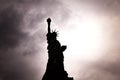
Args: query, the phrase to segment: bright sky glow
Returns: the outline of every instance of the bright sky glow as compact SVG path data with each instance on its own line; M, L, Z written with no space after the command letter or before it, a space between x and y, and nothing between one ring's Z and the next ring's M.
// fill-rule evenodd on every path
M69 20L68 26L72 25L73 29L72 27L71 30L63 32L60 32L64 34L63 35L61 34L59 38L60 41L64 41L60 43L66 43L67 46L68 44L68 50L66 50L65 55L68 56L70 57L68 58L75 59L73 58L78 59L76 60L80 59L91 60L95 60L99 58L101 54L99 54L99 52L101 53L100 50L101 52L102 42L102 34L103 36L101 22L94 16L83 16L82 20L78 19L80 18L74 17L70 19L72 20ZM74 55L74 58L73 57Z
M63 44L67 45L68 48L67 49L64 53L65 59L65 66L68 71L70 71L70 73L73 73L75 72L78 71L78 70L75 71L75 69L74 69L74 72L71 70L71 67L74 68L79 69L78 68L78 67L82 67L80 68L87 66L84 64L88 64L92 62L96 62L98 59L99 61L102 56L103 56L103 52L101 51L103 51L105 46L104 45L104 41L102 40L105 40L103 32L103 25L102 25L103 23L98 16L90 15L86 16L82 16L82 18L77 18L80 16L73 16L68 22L66 26L69 27L70 27L70 29L62 30L60 32L58 39L61 43L61 44L65 45ZM70 64L73 63L75 64ZM86 13L85 15L87 15ZM74 76L76 76L75 74Z

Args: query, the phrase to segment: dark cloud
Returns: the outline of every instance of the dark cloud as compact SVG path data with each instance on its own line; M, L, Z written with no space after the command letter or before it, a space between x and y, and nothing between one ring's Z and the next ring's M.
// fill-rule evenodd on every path
M45 67L45 61L47 60L42 58L45 57L47 51L46 50L46 43L45 45L46 39L46 29L44 24L46 24L45 22L46 18L51 17L55 18L56 16L54 15L58 15L59 15L59 19L59 21L62 21L63 20L63 16L68 14L67 11L64 10L64 14L62 11L64 7L63 8L62 3L56 0L11 0L13 1L5 0L0 0L0 80L40 80L42 77ZM60 13L63 15L60 15Z
M21 32L19 26L22 20L23 16L24 15L19 14L15 8L11 6L1 12L0 15L0 37L1 35L0 40L0 47L6 47L4 48L9 47L14 47L18 45L16 44L18 44L20 39L24 38L24 36L25 34Z

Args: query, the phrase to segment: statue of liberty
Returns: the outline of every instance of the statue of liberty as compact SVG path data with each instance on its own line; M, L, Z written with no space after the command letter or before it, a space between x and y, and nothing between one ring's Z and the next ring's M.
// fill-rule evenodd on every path
M55 31L51 32L50 23L51 23L51 19L49 18L47 19L48 27L48 32L46 36L47 36L47 40L48 46L47 45L48 53L48 61L46 71L42 79L43 80L73 80L73 78L69 78L67 73L64 69L64 57L63 53L67 47L68 46L63 45L65 46L61 46L60 42L57 40L57 32Z

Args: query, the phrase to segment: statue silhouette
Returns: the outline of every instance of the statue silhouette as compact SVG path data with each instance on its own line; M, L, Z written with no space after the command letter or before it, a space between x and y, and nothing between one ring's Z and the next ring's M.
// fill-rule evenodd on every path
M68 74L64 69L64 57L63 53L67 47L68 46L63 45L62 47L60 43L57 39L57 32L53 31L52 33L50 27L51 19L49 18L47 19L48 27L48 32L46 36L47 36L47 41L48 45L47 50L48 48L48 61L46 71L42 79L43 80L73 80L73 78L69 77L68 78Z

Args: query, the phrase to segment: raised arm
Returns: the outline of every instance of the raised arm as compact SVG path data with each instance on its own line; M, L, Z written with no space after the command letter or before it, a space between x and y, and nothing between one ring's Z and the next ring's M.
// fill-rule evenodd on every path
M52 32L51 31L50 27L51 19L49 18L47 19L48 27L48 34Z

